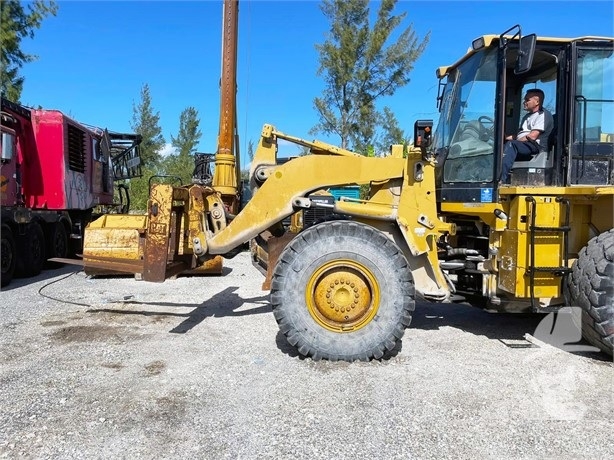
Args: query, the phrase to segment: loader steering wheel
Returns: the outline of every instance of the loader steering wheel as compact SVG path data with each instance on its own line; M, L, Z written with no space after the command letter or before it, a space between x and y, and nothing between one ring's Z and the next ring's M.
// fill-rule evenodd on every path
M478 121L488 133L489 137L490 138L494 138L494 126L495 122L493 121L495 120L490 117L486 116L479 116Z

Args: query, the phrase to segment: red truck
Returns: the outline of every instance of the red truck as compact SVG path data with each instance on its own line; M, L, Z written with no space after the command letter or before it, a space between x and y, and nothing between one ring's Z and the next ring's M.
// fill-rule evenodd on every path
M125 181L141 175L140 146L140 135L115 133L85 125L73 120L57 110L35 109L26 107L1 98L1 153L0 176L1 232L1 286L7 286L14 276L28 277L39 274L48 258L69 258L81 252L84 227L101 212L128 212L129 198Z

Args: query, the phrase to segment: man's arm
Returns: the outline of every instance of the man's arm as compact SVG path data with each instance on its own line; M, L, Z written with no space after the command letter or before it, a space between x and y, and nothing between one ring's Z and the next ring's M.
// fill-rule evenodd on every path
M530 139L534 141L536 141L541 133L541 131L539 130L534 129L529 132L529 133L518 138L512 135L507 136L505 140L516 140L524 142Z
M541 133L541 131L536 129L532 129L527 135L522 137L516 140L522 141L526 141L530 139L530 140L535 141L537 140Z
M511 135L506 137L506 140L516 140L520 141L525 142L529 140L536 141L540 135L544 130L545 121L545 117L543 112L539 112L538 115L534 116L536 114L530 114L527 128L532 128L527 134L522 134L520 137ZM523 125L525 119L523 117ZM531 120L532 115L533 117Z

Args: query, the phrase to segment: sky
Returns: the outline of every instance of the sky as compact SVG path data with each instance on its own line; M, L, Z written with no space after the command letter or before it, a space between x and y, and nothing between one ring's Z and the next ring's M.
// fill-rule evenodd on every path
M23 41L23 51L39 56L36 61L25 65L22 70L25 81L21 102L26 105L59 110L81 122L118 132L130 132L134 104L139 104L142 85L149 84L153 109L159 113L162 133L170 148L171 136L177 136L181 111L192 106L198 111L202 136L197 151L215 153L219 123L219 83L220 77L222 0L185 1L74 1L58 1L58 15L46 18L34 37ZM263 124L270 123L282 132L311 140L310 129L319 122L312 101L323 93L324 81L317 73L319 65L315 44L324 42L330 25L316 1L286 0L279 1L240 0L239 11L237 119L242 165L246 164L247 144L251 140L257 143ZM421 41L430 32L429 44L410 74L410 83L378 104L392 109L405 133L412 134L415 119L437 119L436 100L438 85L435 73L437 67L454 63L465 54L474 38L487 34L499 34L519 23L524 34L555 37L614 36L614 1L551 1L527 0L432 1L398 1L394 13L407 13L401 28L411 26ZM290 156L298 153L298 146L280 145L279 156ZM318 136L322 140L338 145L339 138ZM376 12L379 2L372 2L371 9Z

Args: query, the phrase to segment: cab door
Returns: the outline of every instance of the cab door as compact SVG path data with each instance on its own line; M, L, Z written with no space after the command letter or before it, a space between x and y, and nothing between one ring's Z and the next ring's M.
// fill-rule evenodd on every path
M572 44L572 66L574 70L571 82L572 114L570 125L571 136L569 148L570 156L568 164L567 178L568 184L614 185L614 77L614 53L612 41L577 41Z
M5 206L13 206L17 203L18 193L18 174L17 163L18 159L17 152L17 135L16 131L8 126L8 115L5 121L5 116L3 113L0 141L1 156L0 171L0 205Z

